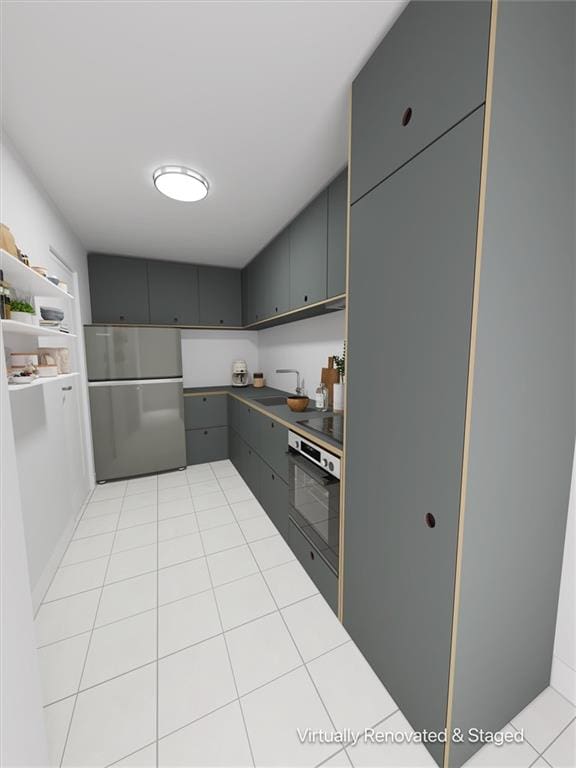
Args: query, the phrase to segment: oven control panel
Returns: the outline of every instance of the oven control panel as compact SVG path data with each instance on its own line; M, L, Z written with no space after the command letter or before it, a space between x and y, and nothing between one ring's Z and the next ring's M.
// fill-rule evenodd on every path
M340 458L332 454L319 446L312 441L294 432L289 431L288 436L289 447L304 456L332 476L340 479Z

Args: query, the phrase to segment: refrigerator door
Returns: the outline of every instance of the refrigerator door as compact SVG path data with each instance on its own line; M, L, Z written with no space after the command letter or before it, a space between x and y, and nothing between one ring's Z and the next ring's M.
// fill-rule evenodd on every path
M129 477L183 467L186 463L183 393L183 384L181 380L145 380L89 384L89 391L96 477L98 481Z
M86 326L85 333L88 380L94 381L172 378L182 376L181 342L179 329L106 326Z

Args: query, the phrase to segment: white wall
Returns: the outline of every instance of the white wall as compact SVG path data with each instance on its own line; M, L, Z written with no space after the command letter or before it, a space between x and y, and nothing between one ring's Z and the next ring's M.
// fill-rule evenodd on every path
M299 370L304 381L303 385L307 394L312 397L321 377L321 369L327 366L328 357L337 354L341 356L345 331L344 325L345 315L344 310L260 331L258 340L259 348L260 367L264 374L268 385L287 390L294 390L296 383L295 375L273 373L278 368L295 368Z
M227 385L231 384L231 367L234 360L240 359L246 361L251 375L257 369L259 364L258 345L258 334L254 331L232 331L208 330L204 331L186 330L182 332L182 350L184 387L216 386Z
M576 704L576 566L575 552L576 526L575 522L576 510L576 453L575 455L572 480L563 563L554 652L551 681L552 686L575 704Z

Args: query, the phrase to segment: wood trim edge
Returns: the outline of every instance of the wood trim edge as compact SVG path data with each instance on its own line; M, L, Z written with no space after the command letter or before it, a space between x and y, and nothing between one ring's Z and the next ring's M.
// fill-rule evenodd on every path
M257 326L274 321L279 318L287 317L295 314L302 313L310 309L324 305L338 300L347 298L347 293L343 293L335 296L288 311L270 316L262 320L243 326L244 331L245 330L253 329L258 330Z

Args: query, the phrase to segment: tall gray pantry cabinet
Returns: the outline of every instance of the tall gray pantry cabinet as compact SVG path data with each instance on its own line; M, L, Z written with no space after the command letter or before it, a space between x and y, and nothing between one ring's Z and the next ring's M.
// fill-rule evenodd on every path
M469 741L468 728L500 729L549 684L574 440L574 95L575 5L561 2L411 2L353 84L349 195L350 203L348 361L340 612L342 621L415 729L462 731L464 739L426 745L439 765L459 767L483 744Z

